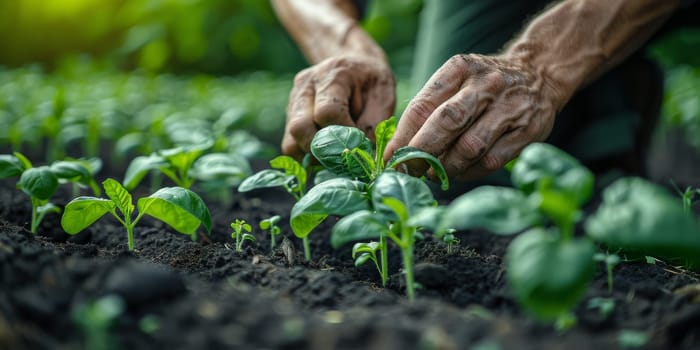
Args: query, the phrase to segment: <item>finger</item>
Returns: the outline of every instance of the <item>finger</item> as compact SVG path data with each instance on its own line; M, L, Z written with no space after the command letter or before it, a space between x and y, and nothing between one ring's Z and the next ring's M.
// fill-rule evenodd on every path
M428 81L406 108L400 119L394 136L387 146L384 155L384 159L389 159L396 149L408 145L410 141L437 107L458 92L466 76L466 68L464 65L464 61L453 57L434 73Z
M345 70L336 71L317 85L316 92L313 119L316 124L321 127L325 127L331 125L340 125L353 126L355 125L350 115L350 106L353 82L349 72Z
M366 102L363 110L356 122L358 128L364 131L367 136L374 142L376 141L374 130L379 122L391 116L395 108L395 91L393 81L389 84L383 84L375 86L369 89L366 94Z
M407 145L418 148L435 156L440 156L446 153L457 141L481 116L493 99L490 94L476 92L471 89L464 89L444 103L433 112L422 127ZM430 167L424 161L406 162L410 173L421 176Z
M310 143L317 130L313 117L315 91L311 83L301 88L295 88L290 95L290 101L287 110L287 122L285 128L285 133L283 137L282 150L283 154L296 155L303 154L308 152Z

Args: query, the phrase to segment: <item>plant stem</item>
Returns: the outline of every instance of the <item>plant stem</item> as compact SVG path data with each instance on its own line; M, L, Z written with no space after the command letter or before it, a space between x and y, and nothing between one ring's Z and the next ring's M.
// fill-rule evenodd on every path
M304 251L305 260L308 261L312 260L311 259L310 244L308 237L309 236L307 236L302 239Z
M380 272L381 276L382 286L385 287L388 279L388 255L387 240L386 235L382 233L380 236L380 255L381 267Z
M273 232L272 227L270 230L271 248L271 252L274 251L275 245L276 247L276 243L275 234Z
M613 265L611 264L606 263L607 271L608 289L609 293L612 293L613 289Z
M403 266L404 266L406 286L406 291L410 302L414 300L414 288L413 265L413 249L412 245L407 246L409 247L402 248Z
M134 238L133 225L127 224L126 227L128 239L128 247L129 251L134 251Z
M38 207L38 203L36 199L32 197L31 200L32 207L31 226L31 233L36 235L39 222L38 217L38 213L37 209Z

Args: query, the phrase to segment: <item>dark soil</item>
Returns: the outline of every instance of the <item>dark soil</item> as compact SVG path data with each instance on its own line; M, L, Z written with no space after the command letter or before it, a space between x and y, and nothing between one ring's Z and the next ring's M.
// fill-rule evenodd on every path
M109 294L119 294L127 305L102 343L106 348L119 349L415 349L617 349L626 345L619 339L641 332L648 339L642 348L700 349L700 304L692 303L693 296L674 293L681 287L698 283L698 276L662 263L626 262L614 268L614 289L610 294L602 267L575 313L579 324L566 331L556 331L553 326L536 322L516 306L505 280L503 256L510 239L481 232L459 232L460 246L451 254L446 254L446 246L429 235L416 246L416 278L422 285L413 304L405 298L398 251L390 251L392 275L388 286L382 289L377 275L369 265L355 268L348 248L332 250L327 239L334 220L329 220L311 235L313 262L304 262L300 242L293 238L287 223L292 201L286 193L276 190L238 194L229 208L207 199L213 218L213 232L195 242L158 222L146 220L135 230L136 252L127 251L125 233L115 220L105 217L80 235L68 236L61 231L58 214L47 216L36 237L27 231L30 214L29 200L7 180L0 188L0 349L75 349L85 347L85 333L72 316L77 307ZM253 223L275 214L283 215L282 231L297 247L292 265L280 249L269 251L269 235L256 229L257 242L249 245L242 254L234 252L228 224L237 217ZM586 306L595 297L614 298L615 309L607 315ZM54 201L63 206L70 198L67 190ZM145 320L155 320L154 327L144 327Z

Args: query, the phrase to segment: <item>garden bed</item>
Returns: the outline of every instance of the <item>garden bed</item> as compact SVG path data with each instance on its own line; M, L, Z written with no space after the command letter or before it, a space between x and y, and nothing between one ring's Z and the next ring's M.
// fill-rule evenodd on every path
M115 323L101 343L107 348L151 349L155 348L334 349L540 349L544 348L599 349L628 347L690 349L700 347L700 304L692 303L693 295L679 293L678 288L698 283L698 275L657 261L653 264L644 261L624 262L615 267L613 293L608 292L607 276L602 265L575 312L579 323L565 332L535 321L517 306L506 283L503 257L510 239L478 231L458 232L459 247L448 255L445 244L429 235L416 245L416 279L421 285L412 304L405 298L398 251L390 253L390 276L387 288L382 288L378 276L369 263L355 269L349 247L333 251L328 240L334 220L328 220L310 235L313 260L305 263L300 243L289 230L288 222L292 199L281 189L236 193L231 208L208 202L212 215L212 234L195 242L155 220L145 220L135 230L135 252L128 252L124 229L113 219L104 218L77 236L67 236L60 227L58 215L47 215L35 237L26 229L32 211L25 195L15 189L13 182L3 180L0 193L0 348L82 348L87 338L75 316L81 306L112 293L121 296L127 307L115 318ZM292 259L279 248L270 253L269 236L256 228L257 242L248 245L243 253L235 253L228 225L235 217L254 223L272 215L282 215L281 231L297 247ZM614 299L614 309L606 313L588 305L595 298ZM67 190L58 194L52 202L64 206L71 198Z

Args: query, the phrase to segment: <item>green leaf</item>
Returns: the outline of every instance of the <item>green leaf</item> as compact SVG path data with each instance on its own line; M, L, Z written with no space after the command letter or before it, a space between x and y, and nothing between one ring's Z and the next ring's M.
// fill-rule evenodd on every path
M244 233L242 236L242 240L256 241L256 239L254 235L248 233Z
M289 176L278 170L269 169L265 169L248 177L242 181L238 188L238 192L245 192L257 189L284 186L294 178Z
M324 169L322 169L315 173L314 180L314 185L317 185L328 180L336 178L337 176L328 170Z
M180 187L167 187L161 189L147 197L139 199L137 205L140 212L151 216L166 223L178 232L194 236L197 229L202 224L208 233L211 231L211 219L210 212L201 198L195 193L187 189Z
M360 148L368 154L372 154L372 144L362 131L356 128L352 127L336 125L331 125L320 130L316 133L311 143L311 152L318 161L328 170L339 176L344 176L352 178L367 179L367 175L354 157L350 153L351 149Z
M360 266L364 264L368 261L370 261L373 257L371 254L367 253L362 253L359 257L355 258L354 256L353 259L355 259L354 265L356 267Z
M82 179L91 178L90 170L83 165L77 162L71 161L56 161L50 165L50 170L60 179L65 179L71 181L78 181Z
M526 309L538 317L545 320L553 320L571 310L579 301L593 277L595 270L593 259L595 252L595 245L587 239L574 239L566 241L559 241L558 236L537 227L528 231L517 237L508 247L506 258L508 281L517 301Z
M382 232L390 229L386 223L381 221L381 218L367 210L361 210L341 218L334 226L331 235L331 246L336 249L350 242L373 239L379 238ZM353 252L358 247L353 246Z
M685 214L681 202L662 188L643 179L631 177L619 179L602 192L603 200L597 211L586 220L585 225L586 234L595 240L603 243L611 249L621 249L629 253L662 257L696 268L700 266L700 225L692 214Z
M379 169L383 169L384 165L383 154L389 141L392 137L395 132L397 123L397 118L393 116L389 118L378 123L375 132L375 139L376 147L375 156L375 161Z
M53 172L51 172L50 168L46 166L39 166L41 167L32 168L25 170L22 174L18 182L18 186L20 189L31 197L43 200L48 200L55 192L58 186L58 179Z
M24 170L22 164L19 159L11 155L0 155L0 179L12 178L20 176Z
M271 217L260 221L259 225L261 229L266 230L275 225L282 219L279 215L275 215Z
M409 216L416 214L421 208L433 206L435 200L430 189L424 182L419 179L409 175L391 170L387 170L380 175L375 181L371 190L371 198L373 207L377 212L391 221L395 221L398 219L393 209L388 206L383 199L387 198L393 198L398 200L403 203Z
M444 211L438 227L439 232L451 229L464 230L478 228L482 228L497 234L505 235L519 232L542 221L542 217L537 210L537 203L530 200L520 191L512 188L492 186L481 186L455 199Z
M359 210L369 209L369 203L366 192L366 186L364 183L344 178L336 178L322 183L314 187L294 205L291 211L290 224L293 231L297 237L302 238L306 237L313 229L330 215L344 216L355 212Z
M289 156L281 155L283 156L278 156L272 159L269 163L272 168L284 170L285 174L295 176L302 190L306 188L307 178L307 173L303 166L297 161L293 158Z
M238 155L223 153L211 153L202 156L196 160L190 172L190 176L202 181L226 180L227 183L236 183L248 176L250 176L252 173L248 160Z
M443 191L449 189L449 180L446 172L440 161L434 156L428 153L413 147L403 147L395 151L388 163L386 168L394 168L404 162L415 159L421 159L427 162L432 168L439 179L441 184L441 188Z
M153 170L169 166L168 162L162 157L156 154L152 154L148 156L138 156L133 159L127 168L124 178L124 187L130 190L135 188L139 184L146 174Z
M65 206L61 221L61 225L64 231L69 234L77 234L100 218L105 214L114 210L117 205L112 201L107 199L81 196L72 200Z
M20 162L23 169L26 170L32 168L33 166L30 160L20 152L14 152L13 154Z
M593 191L594 179L593 174L573 157L553 146L543 143L534 143L527 146L521 153L511 172L511 179L514 186L529 194L535 191L540 187L548 185L549 189L566 193L578 205L584 204L590 197Z
M117 181L108 177L102 184L105 190L105 194L114 202L116 206L121 212L125 217L131 217L134 210L133 200L131 194Z
M352 252L352 258L355 258L356 254L367 253L373 254L380 249L380 243L375 241L371 241L373 242L359 242L353 245Z
M178 170L183 173L189 171L196 160L209 148L213 145L213 142L204 142L204 143L173 148L160 151L156 153L164 158L171 167Z
M420 228L432 231L438 233L439 225L440 221L443 216L445 211L448 208L445 206L432 206L420 208L417 212L410 216L406 223L407 224L412 227Z

